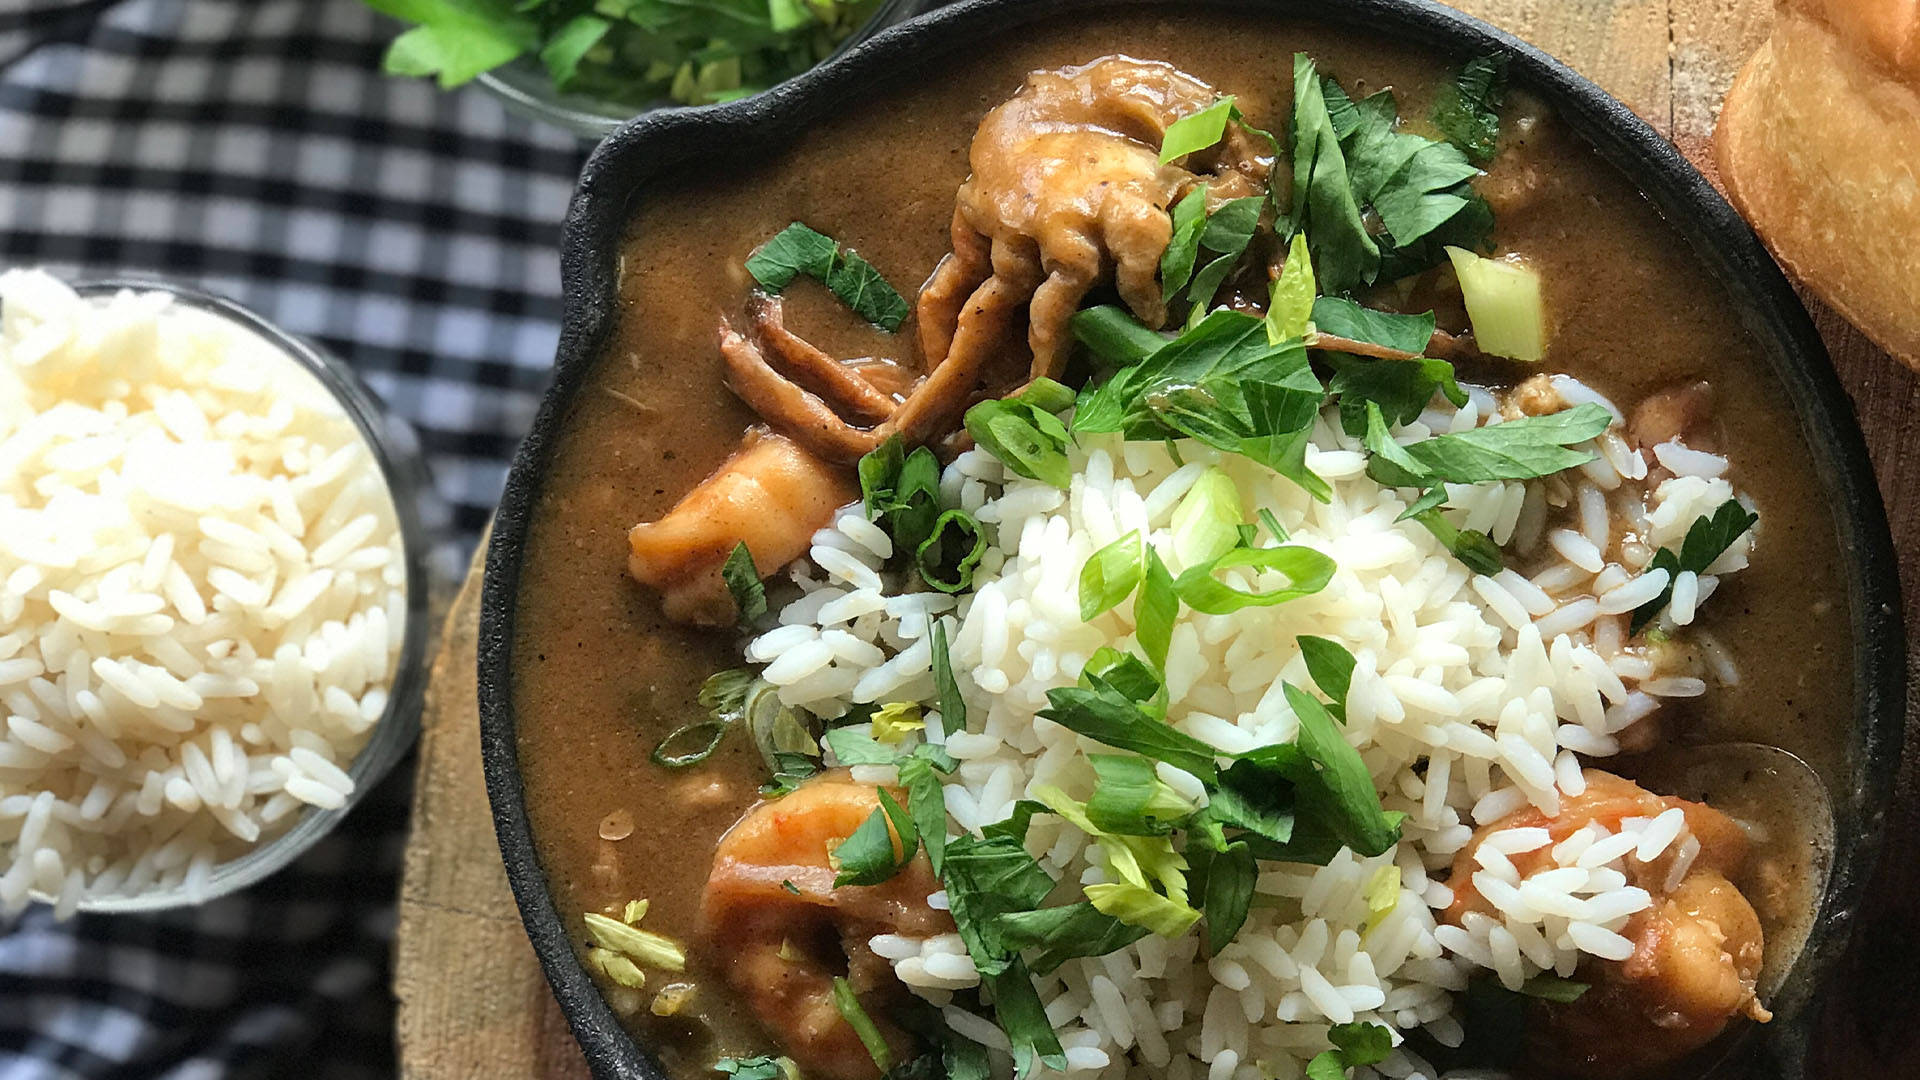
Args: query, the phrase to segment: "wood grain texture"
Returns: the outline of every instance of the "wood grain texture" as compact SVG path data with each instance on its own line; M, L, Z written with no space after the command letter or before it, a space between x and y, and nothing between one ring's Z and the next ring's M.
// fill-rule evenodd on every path
M497 855L480 771L473 682L477 571L449 622L424 725L420 779L406 868L396 969L402 1074L410 1080L463 1080L470 1077L583 1077L586 1072L522 934ZM1671 137L1694 163L1713 177L1708 143L1720 100L1741 65L1771 30L1771 0L1460 0L1456 6L1517 34L1566 60ZM1920 861L1913 857L1920 832L1920 781L1911 749L1906 758L1888 844L1836 993L1828 996L1813 1076L1920 1077L1920 1027L1909 1014L1920 993ZM1809 296L1807 300L1867 434L1901 558L1910 634L1920 622L1920 375L1901 366ZM1910 672L1909 713L1915 705Z

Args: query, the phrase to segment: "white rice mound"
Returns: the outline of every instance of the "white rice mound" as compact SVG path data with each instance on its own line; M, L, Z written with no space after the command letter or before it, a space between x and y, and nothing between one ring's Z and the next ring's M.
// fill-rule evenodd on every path
M357 427L315 377L258 334L157 292L85 299L42 271L0 274L0 733L0 911L16 911L37 895L70 914L83 899L205 889L215 866L288 828L304 807L341 808L354 789L346 770L384 711L405 628L407 578L392 496Z
M1449 865L1479 827L1530 805L1549 815L1585 786L1580 760L1617 753L1621 733L1675 698L1738 678L1723 649L1681 642L1698 602L1747 561L1751 532L1690 584L1687 607L1660 617L1670 645L1630 643L1626 619L1665 584L1666 571L1643 572L1658 545L1678 547L1689 525L1734 495L1722 457L1630 449L1616 426L1596 440L1594 464L1539 481L1449 486L1450 520L1486 532L1506 549L1509 570L1475 576L1416 522L1395 522L1410 497L1367 478L1363 448L1329 414L1319 421L1306 464L1335 487L1327 504L1261 466L1187 440L1176 446L1083 436L1070 452L1075 475L1069 492L1009 474L986 452L967 451L944 472L943 493L987 526L992 542L969 596L897 592L905 584L881 572L887 545L852 506L790 573L804 592L748 650L786 702L832 718L856 703L911 700L933 709L929 619L947 619L953 665L968 706L968 729L943 738L937 721L925 730L962 764L943 792L954 829L978 831L1045 784L1085 799L1094 784L1087 754L1113 751L1038 716L1048 689L1072 684L1097 648L1136 649L1129 603L1082 623L1077 578L1090 554L1134 529L1147 536L1176 575L1184 565L1167 529L1176 505L1205 468L1218 464L1235 480L1248 517L1269 509L1299 543L1333 556L1339 567L1329 587L1310 597L1215 617L1182 608L1166 665L1172 725L1229 753L1293 739L1297 726L1280 684L1311 685L1296 635L1338 639L1357 659L1343 731L1367 764L1386 808L1408 814L1397 850L1366 860L1344 851L1327 867L1263 863L1251 918L1226 950L1205 960L1196 930L1175 941L1152 936L1106 957L1075 960L1036 981L1075 1078L1290 1080L1327 1044L1329 1024L1366 1020L1456 1046L1463 1037L1453 997L1482 968L1513 989L1544 970L1569 975L1584 953L1619 960L1630 946L1618 932L1652 897L1628 883L1629 862L1661 859L1676 883L1699 849L1678 813L1578 831L1523 881L1508 857L1547 846L1547 829L1503 829L1476 848L1476 885L1501 916L1472 915L1458 928L1436 921L1454 893L1431 873ZM937 1004L978 980L956 935L920 941L885 935L872 942L908 985ZM1104 879L1097 844L1057 815L1035 817L1028 847L1060 882L1053 902L1078 899L1081 886ZM1478 389L1465 408L1438 407L1394 434L1403 443L1500 420L1497 401ZM1356 1075L1434 1078L1433 1068L1399 1045L1385 1061ZM953 1028L1002 1049L1007 1042L993 1025L949 1007ZM1198 779L1162 764L1159 775L1188 798L1205 799ZM1554 380L1566 401L1606 399L1571 380ZM1234 571L1236 587L1267 590L1286 583ZM888 783L893 768L861 766L855 776Z

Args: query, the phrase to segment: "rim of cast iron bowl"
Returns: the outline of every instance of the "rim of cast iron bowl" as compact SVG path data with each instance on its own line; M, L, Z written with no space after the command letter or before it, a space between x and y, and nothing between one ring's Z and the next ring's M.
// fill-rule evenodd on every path
M1794 407L1839 534L1853 619L1855 716L1846 751L1847 776L1826 778L1834 797L1838 835L1829 878L1807 943L1775 1001L1777 1020L1752 1040L1758 1064L1771 1076L1802 1077L1814 996L1843 950L1878 848L1898 762L1904 718L1904 635L1892 542L1860 428L1821 341L1797 296L1747 225L1675 148L1622 104L1548 54L1475 18L1426 0L1190 0L1178 5L1348 27L1457 57L1493 51L1509 56L1512 81L1534 92L1645 195L1725 289ZM762 94L723 106L656 111L636 118L601 142L583 169L565 224L561 254L565 308L553 384L513 464L494 526L486 568L478 667L483 760L497 836L523 922L554 993L596 1077L667 1080L657 1060L626 1032L579 961L539 861L524 801L511 696L514 614L525 540L562 418L617 322L618 255L634 195L650 181L697 162L745 162L768 148L784 146L799 132L909 67L954 54L1019 26L1096 8L1172 6L1161 0L965 0L883 32L839 58Z

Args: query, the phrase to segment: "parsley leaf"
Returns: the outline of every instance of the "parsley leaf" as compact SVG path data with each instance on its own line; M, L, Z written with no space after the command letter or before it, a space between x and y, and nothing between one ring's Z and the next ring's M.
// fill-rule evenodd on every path
M1309 1063L1306 1072L1307 1080L1344 1080L1348 1069L1375 1064L1385 1059L1392 1049L1392 1033L1386 1026L1365 1022L1334 1024L1327 1033L1335 1048L1316 1055Z
M714 1062L713 1069L736 1080L792 1080L799 1075L789 1059L762 1055L750 1058L722 1057Z
M1573 450L1571 446L1597 437L1612 424L1612 414L1603 406L1591 402L1551 414L1525 417L1422 440L1404 447L1408 455L1426 467L1435 478L1454 483L1532 479L1583 465L1594 459L1593 453Z
M802 223L794 222L760 247L746 260L746 269L765 290L777 294L802 273L820 280L856 314L888 332L897 331L910 311L906 301L869 262L851 251L842 249L834 240Z
M1685 534L1679 554L1663 547L1656 553L1648 568L1668 570L1668 583L1659 596L1633 611L1630 632L1637 634L1658 616L1671 600L1674 577L1683 572L1704 573L1714 562L1758 521L1758 515L1749 511L1736 499L1729 499L1710 514L1696 519Z
M1346 158L1314 62L1302 52L1294 54L1294 109L1292 131L1293 196L1289 224L1293 231L1306 233L1316 276L1323 291L1344 292L1376 280L1381 252L1366 226L1348 174Z
M1310 818L1329 827L1334 835L1361 856L1381 855L1399 841L1398 821L1384 812L1370 775L1358 752L1346 742L1331 714L1321 702L1291 684L1283 684L1284 695L1299 721L1298 747L1313 764L1315 769L1296 778L1296 820Z
M1228 274L1244 253L1257 229L1260 215L1267 201L1266 196L1248 196L1228 201L1209 215L1199 241L1200 248L1217 255L1195 273L1188 289L1188 298L1192 306L1191 320L1196 322L1206 313L1213 298Z
M1098 910L1088 901L1002 915L995 920L1004 945L1015 951L1040 950L1029 958L1032 971L1041 974L1049 973L1067 960L1081 957L1102 956L1133 943L1151 932L1145 928L1126 924Z
M1283 341L1304 337L1312 323L1312 311L1318 291L1305 232L1297 232L1292 239L1286 261L1271 290L1266 318L1269 343L1278 344Z
M1170 209L1173 226L1172 235L1161 259L1160 266L1163 294L1170 298L1186 287L1190 280L1197 260L1201 237L1206 224L1206 189L1204 184L1196 187Z
M1329 712L1344 722L1344 708L1356 663L1353 654L1339 643L1327 638L1311 635L1299 635L1296 640L1301 650L1310 676L1317 687L1330 698Z
M1311 316L1316 330L1320 333L1377 344L1416 356L1425 352L1433 336L1436 320L1432 311L1419 315L1403 315L1366 308L1350 300L1336 297L1321 297L1313 302Z
M868 819L831 852L831 861L836 865L837 873L834 884L836 888L849 885L870 886L879 884L891 878L907 865L918 851L918 835L912 816L898 804L884 787L877 790L880 805Z
M1216 778L1218 770L1215 760L1218 752L1211 746L1166 724L1101 676L1083 673L1082 680L1090 685L1047 690L1049 705L1037 714L1108 746L1137 753L1182 769L1208 782Z
M1069 436L1067 428L1056 414L1074 405L1074 392L1052 379L1039 378L1015 397L978 402L965 412L965 427L980 448L989 452L1016 474L1047 483L1064 490L1070 485L1071 468L1066 452Z
M944 731L949 734L966 729L966 707L953 672L947 630L947 620L937 618L933 623L931 636L932 670L936 691L936 705L940 712Z
M1485 164L1496 155L1501 125L1499 111L1504 102L1509 57L1496 54L1477 57L1464 64L1438 94L1432 112L1433 125L1476 164Z
M735 604L741 626L749 626L767 614L767 604L764 587L747 545L743 541L736 544L721 568L722 578Z
M1203 911L1207 926L1207 949L1215 955L1227 946L1245 923L1250 907L1258 874L1256 858L1247 843L1236 841L1208 859Z
M1102 831L1118 835L1163 836L1171 833L1177 824L1192 814L1195 808L1158 777L1153 762L1146 758L1126 755L1094 754L1087 756L1096 773L1096 786L1086 805L1086 816Z

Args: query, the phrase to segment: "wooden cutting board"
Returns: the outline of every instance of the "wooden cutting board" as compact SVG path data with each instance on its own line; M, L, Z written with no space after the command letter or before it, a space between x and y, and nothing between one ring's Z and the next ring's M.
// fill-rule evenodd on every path
M409 1080L586 1077L587 1071L540 973L517 917L497 853L480 766L474 678L480 568L478 561L449 618L427 701L411 839L407 850L395 968L401 1074ZM1717 106L1738 68L1769 33L1772 0L1462 0L1456 6L1532 41L1600 84L1669 136L1711 177L1708 143ZM1920 861L1913 858L1920 833L1920 800L1916 800L1916 739L1910 739L1891 842L1854 952L1823 1019L1820 1076L1920 1077L1920 1028L1906 1014L1920 997L1920 909ZM1920 552L1920 379L1814 301L1809 301L1837 368L1862 417L1902 558L1910 636L1919 632Z

